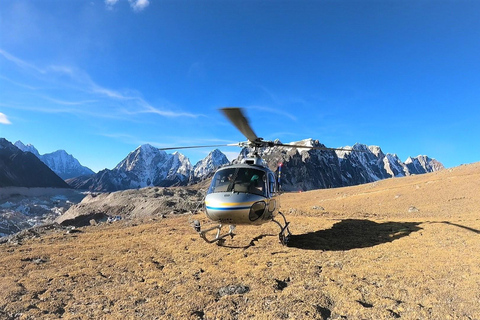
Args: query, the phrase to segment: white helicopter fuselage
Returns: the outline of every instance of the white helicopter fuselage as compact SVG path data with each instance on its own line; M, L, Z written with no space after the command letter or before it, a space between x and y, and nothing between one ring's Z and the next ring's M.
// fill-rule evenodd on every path
M222 168L217 171L213 178L205 199L206 214L209 219L223 224L236 225L259 225L272 220L278 210L279 204L277 197L277 184L274 173L266 167L260 165L243 163L227 166Z

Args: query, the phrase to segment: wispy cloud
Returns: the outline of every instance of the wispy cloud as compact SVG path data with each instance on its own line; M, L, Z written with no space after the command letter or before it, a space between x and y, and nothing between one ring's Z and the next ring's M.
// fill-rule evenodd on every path
M107 9L109 10L113 10L114 5L119 1L117 0L105 0L105 4Z
M201 115L199 115L186 112L177 112L171 111L161 110L150 105L141 99L139 100L144 104L144 108L143 110L139 110L135 113L148 113L155 114L166 117L185 117L196 118Z
M40 67L36 66L0 49L0 55L28 74L29 83L33 78L36 86L23 84L18 81L13 81L8 78L1 76L12 84L31 90L31 94L55 104L30 106L24 104L23 108L31 109L42 112L55 113L87 114L94 117L122 118L133 121L138 120L126 116L146 114L154 114L162 117L173 118L177 117L195 118L203 115L183 111L171 104L166 102L159 106L154 106L143 98L141 94L135 90L115 90L101 85L92 80L89 74L80 69L68 66L51 65L46 67ZM79 107L77 108L63 108L62 106ZM47 88L42 90L38 88ZM11 101L17 103L19 101Z
M1 113L0 114L0 124L11 124L11 123L5 114Z
M144 10L149 4L149 0L129 0L131 6L136 12Z
M7 60L14 63L15 64L19 67L23 69L32 69L40 73L44 73L44 71L43 70L38 68L33 65L26 62L16 57L1 49L0 50L0 55L1 55Z
M149 0L128 0L129 3L131 7L135 12L139 12L144 10L150 3ZM120 1L118 0L105 0L105 4L107 9L109 10L113 10L114 6Z

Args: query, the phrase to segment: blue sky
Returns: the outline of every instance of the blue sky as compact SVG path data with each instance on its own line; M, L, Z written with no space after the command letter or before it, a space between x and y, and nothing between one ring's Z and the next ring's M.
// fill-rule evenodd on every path
M246 140L216 109L227 106L243 107L257 135L270 140L278 138L284 143L313 137L331 148L361 143L380 146L385 153L396 153L404 162L408 156L429 155L449 167L480 161L480 152L477 147L480 133L480 1L263 1L99 0L46 1L4 0L0 2L0 138L33 144L42 155L62 148L95 171L113 167L140 144L149 143L157 147L233 143ZM209 149L181 151L194 163L208 154ZM231 157L239 152L238 147L220 148Z

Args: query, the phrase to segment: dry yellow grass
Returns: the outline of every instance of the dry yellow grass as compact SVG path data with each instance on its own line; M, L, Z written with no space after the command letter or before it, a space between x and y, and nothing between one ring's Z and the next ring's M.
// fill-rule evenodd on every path
M166 219L140 222L124 221L83 228L80 233L53 233L16 245L0 244L0 318L25 319L202 319L458 319L480 319L480 164L476 163L426 175L392 179L361 186L282 195L282 208L291 222L292 240L287 248L278 243L278 227L272 223L260 227L238 226L236 238L226 241L225 247L207 244L194 232L189 223L194 218L207 223L203 216L170 216Z

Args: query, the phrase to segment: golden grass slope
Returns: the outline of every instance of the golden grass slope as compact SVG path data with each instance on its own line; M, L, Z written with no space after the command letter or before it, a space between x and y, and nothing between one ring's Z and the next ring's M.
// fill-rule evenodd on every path
M22 245L0 244L0 318L13 319L249 319L480 319L480 162L430 174L386 180L361 186L282 195L282 207L291 223L292 238L289 247L278 244L278 228L273 222L260 227L238 226L236 238L226 241L225 247L207 244L197 236L189 224L194 218L208 224L203 215L170 216L165 219L141 222L124 221L83 228L80 233L54 233L26 241Z

